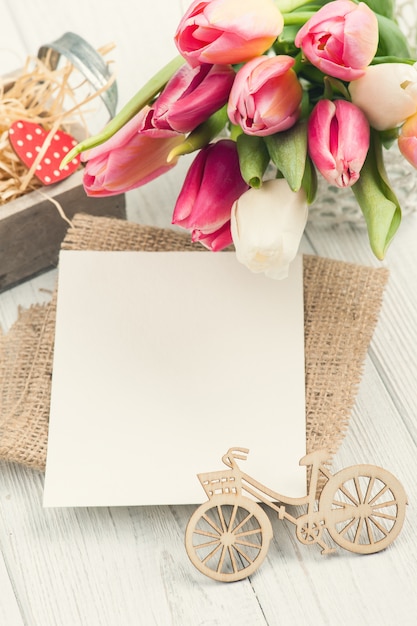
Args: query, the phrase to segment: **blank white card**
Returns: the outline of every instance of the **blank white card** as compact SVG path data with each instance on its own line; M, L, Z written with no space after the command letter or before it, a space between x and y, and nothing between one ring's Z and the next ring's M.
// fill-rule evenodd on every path
M305 470L297 464L305 452L304 332L302 256L294 260L288 279L277 281L252 273L236 261L234 253L62 251L60 256L57 314L44 506L101 506L199 503L207 499L195 474L223 468L221 457L231 447L249 447L248 461L240 461L243 470L275 491L294 497L305 495Z

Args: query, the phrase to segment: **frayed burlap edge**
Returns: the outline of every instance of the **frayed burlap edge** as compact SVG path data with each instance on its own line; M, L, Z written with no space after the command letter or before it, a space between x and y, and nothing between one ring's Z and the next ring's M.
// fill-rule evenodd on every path
M306 426L307 452L326 447L332 455L336 452L345 434L361 377L366 354L377 320L389 271L306 255L304 259L305 357L306 369ZM56 306L56 292L50 304L38 305L21 312L17 321L9 332L0 338L0 458L41 470L45 469ZM177 233L172 230L134 224L114 219L77 215L62 245L63 249L172 251L181 250L204 251L200 245L191 243L187 235Z

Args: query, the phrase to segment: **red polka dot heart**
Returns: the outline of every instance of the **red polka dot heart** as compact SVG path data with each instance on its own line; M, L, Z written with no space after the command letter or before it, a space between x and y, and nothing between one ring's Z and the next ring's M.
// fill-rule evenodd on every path
M73 137L62 131L58 130L50 139L50 143L45 153L36 168L35 175L44 185L49 185L62 180L69 176L78 168L80 161L79 157L75 157L72 161L61 170L59 167L62 160L66 155L77 143ZM12 146L20 160L29 168L33 165L49 134L43 127L33 122L18 120L13 123L9 130L9 139Z

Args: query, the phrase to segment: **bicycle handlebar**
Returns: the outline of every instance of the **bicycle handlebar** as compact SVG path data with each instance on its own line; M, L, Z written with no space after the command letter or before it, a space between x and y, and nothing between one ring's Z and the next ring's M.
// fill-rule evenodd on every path
M222 458L222 462L229 467L234 468L238 466L235 462L235 459L246 460L250 449L238 447L231 447Z

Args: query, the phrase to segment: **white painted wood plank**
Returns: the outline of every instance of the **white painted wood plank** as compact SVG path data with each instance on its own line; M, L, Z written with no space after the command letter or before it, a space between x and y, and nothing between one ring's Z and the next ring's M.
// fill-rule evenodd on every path
M38 276L24 283L22 283L0 294L0 327L5 333L9 330L12 324L16 321L20 307L26 309L35 304L41 304L50 301L56 282L57 270L53 269Z
M388 549L376 555L364 556L355 555L338 548L334 555L322 556L318 548L302 546L295 538L295 529L291 524L273 521L274 537L266 562L252 581L268 622L273 624L278 623L333 624L362 626L397 623L413 625L417 614L417 596L414 591L417 578L417 543L414 536L414 527L417 511L417 485L415 481L417 466L415 446L379 377L372 361L368 359L356 406L352 416L349 431L334 461L334 471L353 464L369 462L386 468L401 480L409 498L405 523L401 534ZM290 586L283 583L284 573L292 580Z
M0 551L0 623L9 626L24 626L18 603L16 599L5 563Z
M24 64L27 54L24 42L15 20L13 11L10 11L4 0L0 0L0 16L2 27L2 33L0 45L0 74L6 74L12 72Z
M417 555L417 543L411 526L416 519L416 364L416 221L413 217L401 230L387 258L391 277L347 438L335 460L335 467L365 461L374 462L393 470L404 483L410 499L404 531L390 549L373 557L359 557L342 551L324 558L318 549L299 545L292 527L272 518L275 536L265 563L251 580L227 586L206 579L189 564L183 545L183 532L193 507L173 507L67 510L45 511L41 508L43 477L35 472L2 464L0 475L0 542L25 624L29 626L176 625L228 624L239 626L290 624L360 626L397 623L414 625L417 613L415 588ZM80 33L96 47L113 40L117 46L112 56L117 62L121 105L176 52L171 40L181 12L190 2L157 0L146 11L131 0L115 5L113 1L45 0L8 2L0 0L1 15L7 15L7 47L14 46L19 54L36 53L38 46L70 30ZM167 175L144 188L129 194L128 203L131 220L168 227L176 197L188 165L186 158ZM303 250L315 250L322 255L365 264L378 265L370 252L366 235L346 226L330 231L310 224ZM47 299L56 279L54 272L0 295L0 319L5 329L15 320L18 303L24 306Z
M174 624L179 626L201 624L209 617L212 623L247 624L265 624L259 604L248 580L239 585L220 585L204 579L190 564L183 545L184 523L191 514L193 507L100 508L44 510L41 505L43 480L40 474L3 465L1 473L0 496L3 511L0 533L5 539L3 549L9 562L14 564L13 578L25 616L25 623L38 626L94 626Z

